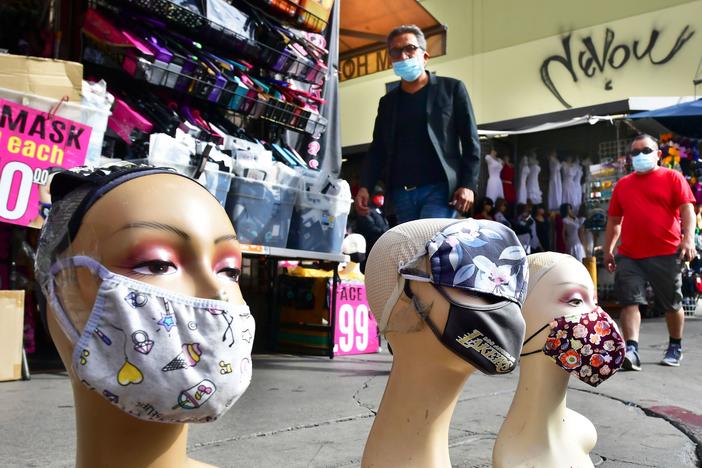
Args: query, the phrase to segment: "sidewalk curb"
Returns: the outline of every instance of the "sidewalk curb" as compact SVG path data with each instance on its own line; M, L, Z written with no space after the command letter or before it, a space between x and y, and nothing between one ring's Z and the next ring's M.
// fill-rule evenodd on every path
M661 418L665 420L686 435L696 446L697 465L702 467L702 415L687 410L676 406L653 406L648 408L640 407L649 416Z
M656 406L646 407L631 401L623 399L602 393L585 389L574 388L570 390L591 394L617 401L627 406L634 407L641 410L647 416L663 419L689 438L695 445L695 454L697 458L697 466L702 468L702 415L687 410L676 406Z

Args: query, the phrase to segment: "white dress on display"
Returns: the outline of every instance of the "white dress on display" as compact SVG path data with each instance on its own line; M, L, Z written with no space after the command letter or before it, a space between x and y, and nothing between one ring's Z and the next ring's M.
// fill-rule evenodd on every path
M583 166L576 160L576 170L573 177L574 199L573 205L575 213L577 213L582 203L583 195L583 185L581 181L583 177Z
M558 211L562 202L562 190L561 167L561 162L555 157L551 157L549 163L550 174L548 196L548 209L552 211Z
M485 157L488 173L487 185L485 195L493 200L493 202L498 198L504 198L504 195L502 181L500 176L504 163L500 159L496 158L489 154L488 153Z
M527 179L527 198L531 200L533 204L539 204L543 202L542 196L542 192L539 185L539 175L541 171L541 168L536 160L530 162L528 178Z
M520 163L519 176L517 190L517 204L526 204L528 196L528 190L527 179L530 173L529 161L527 157L523 157Z
M581 262L586 255L585 249L580 239L578 232L582 224L582 219L573 219L569 217L563 218L564 241L565 239L566 252Z
M571 205L577 213L581 198L579 195L581 193L580 178L582 174L579 164L575 163L564 162L561 167L562 181L562 203L567 203Z

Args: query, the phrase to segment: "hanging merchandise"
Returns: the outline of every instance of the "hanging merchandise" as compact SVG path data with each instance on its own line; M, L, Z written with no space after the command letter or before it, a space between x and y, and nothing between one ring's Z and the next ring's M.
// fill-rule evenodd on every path
M525 156L523 156L520 161L519 170L519 179L517 189L517 197L516 204L526 204L528 196L527 180L530 174L530 170L529 159Z
M509 155L503 156L504 164L503 168L500 174L500 177L502 181L504 196L505 200L511 205L513 206L517 199L515 187L515 166L511 164Z
M486 154L485 159L488 173L487 188L486 186L485 196L489 198L494 202L499 198L504 198L503 187L500 177L501 172L504 165L503 161L497 157L491 154Z
M527 198L534 204L542 204L542 191L539 184L539 177L541 170L539 163L535 155L532 154L529 159L529 169L526 183L527 191Z
M214 194L230 216L242 243L339 253L351 201L341 181L318 171L309 177L327 184L323 186L302 187L301 179L308 169L309 154L288 144L287 129L316 139L326 131L327 121L320 113L323 86L328 74L326 40L319 32L325 27L333 1L269 2L210 0L200 2L157 0L92 0L84 18L82 56L90 74L105 79L115 99L102 153L106 157L170 167L201 182ZM280 14L287 15L287 21L279 22ZM296 227L288 236L291 224Z
M549 177L548 200L548 209L552 211L558 211L563 202L562 200L563 190L561 168L562 164L558 158L555 151L549 155Z

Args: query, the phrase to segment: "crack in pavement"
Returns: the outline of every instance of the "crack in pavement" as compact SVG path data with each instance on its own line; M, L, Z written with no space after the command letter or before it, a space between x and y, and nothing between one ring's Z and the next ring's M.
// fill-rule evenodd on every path
M621 403L627 406L635 407L643 412L646 416L663 419L676 429L685 435L695 446L696 466L702 466L702 442L695 432L680 422L662 413L658 413L635 402L616 397L591 390L576 388L569 388L571 390L607 398Z
M340 423L350 422L373 417L375 415L369 414L360 414L360 415L338 418L330 420L313 423L303 424L291 426L279 429L236 436L205 442L196 443L188 447L190 451L195 451L204 448L226 443L252 439L262 437L267 437L284 433L320 427Z
M314 460L324 447L324 446L328 444L328 442L327 441L323 441L318 449L312 457L309 462L307 466L309 468L312 464Z
M376 378L375 376L368 378L354 394L352 397L356 404L360 407L366 408L367 410L371 412L373 416L377 416L377 412L372 407L367 404L365 404L360 401L360 392L368 388L369 384L372 380Z

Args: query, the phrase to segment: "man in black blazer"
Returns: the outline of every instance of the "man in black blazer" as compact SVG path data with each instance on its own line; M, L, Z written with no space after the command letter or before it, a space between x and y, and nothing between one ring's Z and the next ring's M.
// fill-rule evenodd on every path
M474 115L466 87L460 80L432 75L425 70L429 55L426 50L426 39L418 27L412 25L396 27L387 37L388 51L395 72L401 79L401 85L381 98L373 132L373 139L366 157L360 188L355 199L356 211L362 217L368 213L368 189L380 181L386 186L386 194L392 202L398 223L424 218L455 217L455 211L467 212L473 204L480 162L480 147Z

